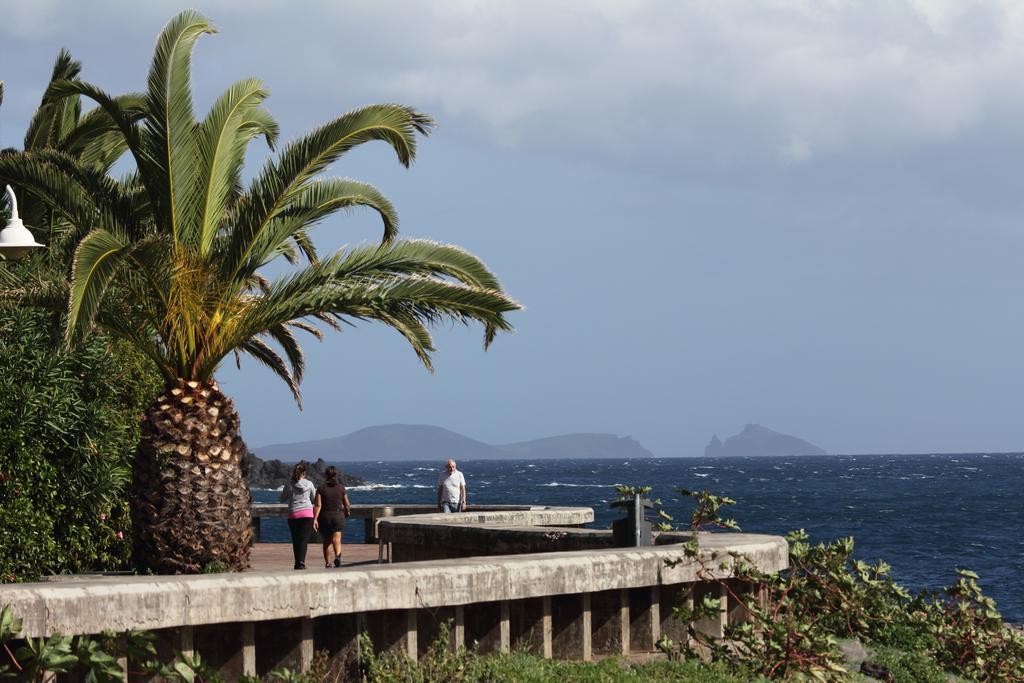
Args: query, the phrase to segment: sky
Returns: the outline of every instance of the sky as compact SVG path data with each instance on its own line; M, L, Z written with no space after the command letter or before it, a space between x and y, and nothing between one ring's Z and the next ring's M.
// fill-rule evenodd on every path
M365 146L334 164L329 174L372 182L399 208L402 234L459 244L483 258L526 309L510 316L517 332L500 337L485 354L480 328L440 327L434 375L427 372L397 333L367 323L308 345L301 412L280 380L253 361L221 369L218 378L241 412L243 433L250 446L331 437L380 423L436 424L495 445L576 431L630 435L661 457L699 455L714 432L724 439L752 421L808 440L833 453L1008 451L1024 450L1024 319L1022 312L1024 234L1024 4L1011 0L774 0L721 2L676 0L279 2L214 0L196 6L220 31L199 41L192 66L198 113L234 80L258 75L272 92L267 104L286 141L354 107L388 100L416 106L439 122L408 170L382 145ZM84 63L84 78L116 93L143 89L156 34L183 5L159 2L0 1L0 76L7 88L0 115L0 146L18 146L60 47ZM370 212L354 212L325 222L313 235L322 251L377 240L381 226ZM254 170L271 152L256 144L248 158Z

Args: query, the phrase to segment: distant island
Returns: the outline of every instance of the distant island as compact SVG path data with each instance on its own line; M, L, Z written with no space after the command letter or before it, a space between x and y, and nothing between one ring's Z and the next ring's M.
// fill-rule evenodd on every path
M825 455L826 451L815 445L799 438L777 432L757 424L747 424L741 432L728 438L723 443L715 434L704 450L705 457L744 456L786 456L809 455Z
M440 461L447 458L462 459L499 459L616 458L629 459L654 457L653 453L630 437L595 433L568 434L500 445L491 445L441 427L426 425L391 424L369 427L341 436L325 439L263 446L252 449L262 458L275 458L288 462L321 458L330 461Z

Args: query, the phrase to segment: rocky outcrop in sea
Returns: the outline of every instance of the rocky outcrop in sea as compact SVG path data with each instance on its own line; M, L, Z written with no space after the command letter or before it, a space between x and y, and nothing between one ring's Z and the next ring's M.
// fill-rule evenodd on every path
M247 482L250 489L280 489L283 484L288 481L295 463L286 463L276 459L262 460L250 451L247 458L248 468ZM306 465L306 476L318 487L325 479L325 472L329 464L319 457L314 463L305 460L299 461ZM339 482L346 487L367 485L367 481L359 477L345 473L339 469Z
M808 455L825 455L826 451L811 443L793 436L779 433L757 424L747 424L741 432L728 438L723 442L715 434L705 449L705 457L748 456L785 456Z

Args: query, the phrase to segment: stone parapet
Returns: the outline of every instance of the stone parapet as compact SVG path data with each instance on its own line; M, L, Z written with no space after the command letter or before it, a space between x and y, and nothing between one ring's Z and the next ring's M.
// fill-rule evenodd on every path
M105 630L159 629L191 625L270 620L401 609L428 608L484 602L633 588L699 581L699 566L692 560L669 566L665 562L684 558L680 546L669 545L638 549L602 549L585 552L561 552L492 557L475 557L391 565L379 565L333 572L306 572L282 571L237 574L101 578L63 583L12 584L0 587L0 604L10 604L15 613L24 619L24 635L33 636L99 633ZM787 544L781 537L746 534L709 534L702 540L702 554L715 576L727 577L730 570L721 568L722 560L729 561L728 553L740 553L763 572L777 572L787 567Z
M651 653L662 635L685 638L686 627L673 618L673 608L709 596L721 598L721 614L693 626L720 638L726 625L743 622L746 610L739 596L757 594L761 587L741 585L729 577L736 557L768 574L788 567L788 545L782 537L739 533L699 534L699 557L687 559L682 546L689 534L662 534L654 547L608 548L609 531L574 528L594 519L590 508L535 507L523 509L481 510L448 515L424 514L377 518L375 522L388 545L422 548L432 544L449 554L466 553L473 556L301 572L287 570L192 576L142 576L83 578L74 581L0 586L0 605L9 605L23 621L23 636L75 635L136 630L155 630L157 649L166 660L175 652L198 653L230 681L244 674L262 676L283 665L308 671L314 651L326 651L330 661L348 676L358 676L358 633L369 633L376 648L420 658L448 622L452 647L475 645L481 652L526 649L543 656L587 660L601 655Z

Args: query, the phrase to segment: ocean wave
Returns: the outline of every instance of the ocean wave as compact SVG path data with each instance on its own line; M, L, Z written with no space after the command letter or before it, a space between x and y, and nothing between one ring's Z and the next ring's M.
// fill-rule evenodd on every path
M550 482L542 485L546 487L561 487L584 488L594 487L595 488L609 488L620 485L618 484L579 484L555 482Z
M368 483L370 484L346 487L348 491L368 491L386 489L399 489L406 488L406 484L392 484Z

